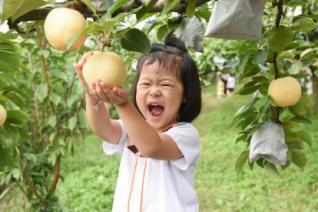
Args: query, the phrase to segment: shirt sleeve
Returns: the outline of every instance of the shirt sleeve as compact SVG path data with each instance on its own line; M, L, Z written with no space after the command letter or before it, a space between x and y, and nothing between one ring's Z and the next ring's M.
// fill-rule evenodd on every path
M122 153L124 149L125 145L127 141L127 133L125 129L121 120L118 120L119 125L120 123L121 129L121 134L120 139L118 144L113 144L104 140L103 143L103 150L106 155L111 155L115 153Z
M175 160L171 160L171 163L181 170L186 170L191 167L195 165L200 153L200 141L199 134L195 127L192 125L188 123L183 123L185 124L177 124L179 125L173 127L166 132L175 142L180 151L182 152L183 156L182 158Z

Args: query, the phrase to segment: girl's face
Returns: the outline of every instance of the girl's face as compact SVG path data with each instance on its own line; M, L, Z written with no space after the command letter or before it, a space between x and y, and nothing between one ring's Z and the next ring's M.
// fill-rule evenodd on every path
M159 66L159 62L155 62L152 64L147 64L142 67L139 79L137 83L136 96L136 102L139 109L145 118L148 123L155 128L159 130L163 130L171 124L176 123L180 106L183 100L183 87L181 82L174 71L167 70L164 68Z

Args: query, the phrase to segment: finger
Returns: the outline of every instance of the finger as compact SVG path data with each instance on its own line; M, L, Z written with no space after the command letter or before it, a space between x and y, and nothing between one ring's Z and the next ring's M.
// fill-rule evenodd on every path
M85 91L88 91L88 86L83 76L82 71L77 64L74 64L73 66L75 70L76 74L79 78L80 79L80 83L83 89L85 89Z
M90 95L94 97L96 99L100 100L99 95L98 97L96 89L96 85L97 84L93 83L92 84L90 87Z
M98 94L100 98L107 102L109 102L110 101L106 93L107 93L107 88L104 88L101 84L97 85L99 86L100 90Z
M93 55L95 53L92 51L88 51L90 52L86 52L79 61L78 64L82 67L89 57Z
M77 64L73 64L73 66L77 75L81 78L83 77L82 72L82 71L81 67Z
M104 96L105 98L103 90L98 81L95 83L94 83L96 86L96 94L100 100L104 100Z
M115 87L112 89L115 95L121 98L125 98L129 95L128 94L124 89L117 87Z
M124 102L124 99L117 95L112 91L109 91L107 94L108 97L111 102L115 104L120 104Z

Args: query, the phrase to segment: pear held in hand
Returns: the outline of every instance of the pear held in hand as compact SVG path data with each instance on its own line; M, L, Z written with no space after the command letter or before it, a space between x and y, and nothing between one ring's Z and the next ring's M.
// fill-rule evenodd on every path
M112 87L115 86L122 86L125 80L126 76L126 71L124 63L121 57L117 54L113 52L96 52L91 56L89 57L83 67L83 76L86 82L89 84L99 79L103 81L107 85Z

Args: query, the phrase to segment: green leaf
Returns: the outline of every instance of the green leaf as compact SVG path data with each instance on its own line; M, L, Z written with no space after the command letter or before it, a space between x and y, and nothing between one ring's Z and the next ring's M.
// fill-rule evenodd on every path
M180 0L166 0L165 3L164 8L162 12L163 15L171 11L176 5L180 3Z
M104 12L108 10L113 5L115 0L103 0L101 4L96 8L98 11L102 11Z
M72 132L75 127L77 122L77 121L76 117L71 117L68 121L68 130L69 128Z
M12 21L14 21L21 16L27 13L28 12L38 8L43 5L47 4L48 3L42 0L33 0L31 1L24 1L22 5L18 8L12 16Z
M303 101L302 102L303 96L300 101L295 105L289 107L290 112L292 112L295 116L300 117L304 117L307 113L306 105L305 105Z
M291 119L291 121L305 124L312 124L312 121L309 119L305 117L295 117Z
M94 14L96 14L96 9L92 2L92 0L79 0L82 2L92 11L93 11Z
M304 142L302 141L288 141L288 142L286 141L287 146L288 144L288 149L291 150L295 150L295 149L299 150L303 150L304 148Z
M240 141L245 141L247 139L248 135L247 133L244 133L242 134L236 138L235 143L238 143Z
M301 60L305 60L312 59L317 57L317 49L309 48L307 49L305 49L300 55Z
M35 95L39 100L41 102L43 102L46 97L48 96L48 88L46 84L41 84L36 88Z
M272 50L276 52L280 52L283 51L286 46L292 41L293 37L293 31L289 28L282 26L281 27L275 28L270 31L269 34L268 38L269 42L269 46Z
M8 97L8 99L9 99L18 106L21 107L23 106L26 100L27 99L23 98L24 97L20 95L24 95L23 94L16 92L12 90L6 93L6 97Z
M288 73L291 74L299 74L303 68L303 64L300 62L297 62L293 63L291 67L288 69Z
M162 25L162 27L161 25L157 31L157 39L161 41L162 41L164 37L168 31L169 29L167 25Z
M150 42L146 34L145 33L135 28L133 28L126 33L121 40L121 43L122 47L126 49L126 50L139 52L144 53L148 52L150 48Z
M291 120L295 117L288 109L284 109L279 115L279 120L283 123L285 123Z
M266 98L264 102L259 109L259 112L262 118L266 118L268 115L270 108L270 103L269 98Z
M273 176L279 178L281 178L282 177L277 168L274 164L271 163L266 161L264 164L264 167L268 172L269 173Z
M297 138L306 143L311 147L312 145L312 139L311 134L303 130L301 130L294 133L297 135Z
M28 115L24 112L20 110L9 110L7 113L8 119L11 119L19 121L23 123L25 123L28 119Z
M5 146L13 148L16 144L16 142L20 140L20 134L18 129L16 125L12 125L6 124L5 126L5 130L6 134L11 138L4 141L6 141ZM10 121L10 123L12 119L13 120L12 118ZM9 120L8 121L9 123Z
M255 64L262 64L266 62L267 61L268 53L269 53L267 49L261 49L257 51L254 55L252 59L252 63Z
M239 124L238 124L243 131L245 131L249 130L254 127L255 127L255 122L257 121L258 113L259 112L251 112L246 114L245 113L244 119L241 120Z
M204 6L206 5L206 8L202 8L202 6L198 8L197 8L195 12L195 16L199 17L197 18L203 18L206 22L210 22L209 21L211 14L211 12L209 8L208 9L207 4L203 5Z
M168 21L168 29L171 31L177 29L181 24L183 20L182 18L178 17L177 18L171 19Z
M252 78L253 81L258 82L267 82L268 84L269 80L267 77L263 76L256 76Z
M20 170L16 168L12 170L11 169L11 174L13 179L15 180L19 180L20 178Z
M195 12L196 7L195 0L188 0L187 2L186 13L187 17L191 18L194 14Z
M245 113L250 110L259 99L260 98L253 98L245 105L244 105L236 112L235 117L236 117L244 113Z
M292 153L292 162L296 165L303 170L303 169L305 166L307 162L306 156L305 155L303 151L299 150L293 150Z
M3 13L1 18L1 22L2 22L10 17L19 9L21 5L27 1L25 0L4 0L3 7Z
M295 49L291 49L291 50L284 51L280 53L278 57L280 58L278 59L291 59L295 56L296 52Z
M48 125L54 128L55 127L57 122L57 118L56 115L52 115L49 117L48 124Z
M242 169L243 165L244 165L248 158L248 151L243 151L239 156L236 161L235 166L235 170L238 175Z
M52 93L49 98L54 104L55 105L57 106L62 100L62 98L56 94L54 93Z
M5 51L0 49L0 56L1 60L0 61L0 65L1 69L5 71L5 72L16 71L18 70L20 63L20 59L17 53L12 51Z
M240 73L243 73L250 58L250 55L248 54L245 55L240 58L239 66L238 69Z
M258 85L256 84L251 84L247 83L249 84L244 85L241 89L236 92L237 94L242 95L248 95L253 93L258 90Z
M129 3L130 0L119 0L115 2L109 10L109 14L112 15L115 11L128 3Z
M316 26L315 22L310 18L308 17L303 17L305 18L300 18L298 19L292 24L291 29L295 31L309 31L313 30Z
M305 0L288 0L285 2L284 0L284 5L291 7L296 7L305 3Z

